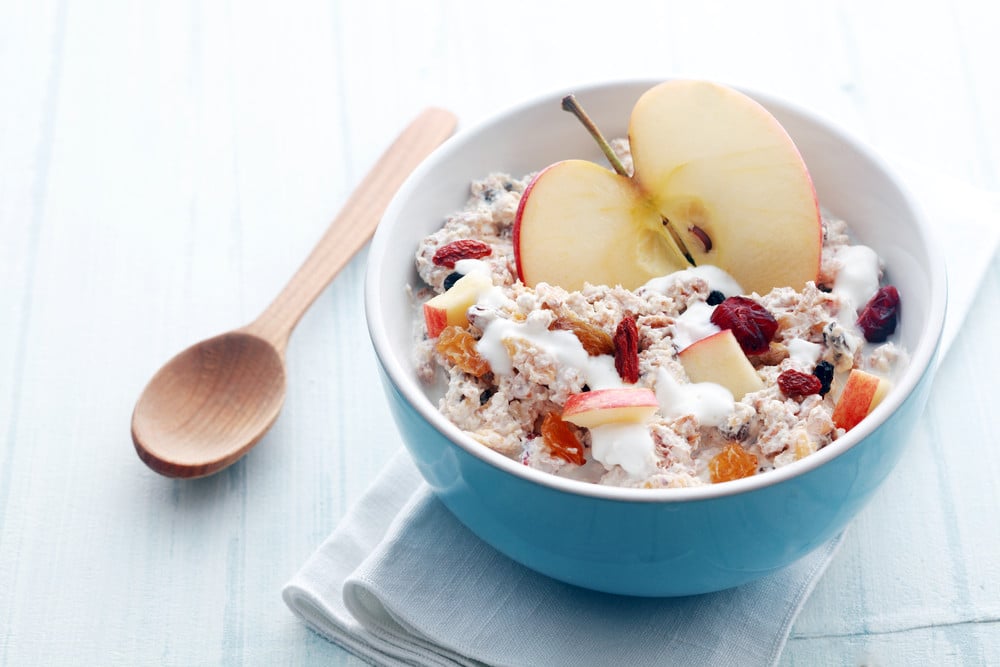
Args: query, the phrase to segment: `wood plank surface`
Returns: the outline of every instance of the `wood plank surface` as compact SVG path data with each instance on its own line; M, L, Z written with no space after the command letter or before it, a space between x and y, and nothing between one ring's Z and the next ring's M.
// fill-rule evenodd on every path
M724 2L502 3L305 0L295 3L149 3L0 0L0 664L363 664L300 625L281 601L280 590L400 445L376 376L361 300L365 252L356 257L304 317L290 341L288 397L275 427L245 460L215 477L193 481L166 480L144 468L132 449L128 428L132 405L148 378L168 357L195 341L248 322L264 308L291 275L370 165L415 113L428 104L449 108L467 125L534 95L603 79L685 75L711 78L764 90L824 113L890 157L1000 192L1000 12L992 3L952 0L924 2ZM1000 361L994 350L1000 318L1000 259L994 258L974 306L936 382L930 404L903 463L853 526L841 552L799 616L782 662L791 665L1000 664L1000 416L994 405ZM934 493L913 493L913 478L934 480ZM936 576L913 577L915 562Z

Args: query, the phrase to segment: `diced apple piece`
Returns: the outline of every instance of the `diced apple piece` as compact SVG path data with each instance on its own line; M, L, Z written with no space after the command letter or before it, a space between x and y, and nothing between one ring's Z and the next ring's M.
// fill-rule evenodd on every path
M491 280L485 273L477 271L468 274L459 279L451 288L424 303L423 310L428 337L436 338L446 326L460 326L464 327L468 325L467 311L477 300L481 294L492 286Z
M586 428L592 428L606 424L641 423L647 421L658 410L658 403L654 391L643 387L626 387L601 389L571 395L564 406L562 419Z
M741 400L745 394L760 390L763 386L763 382L741 348L731 330L727 329L695 342L681 351L678 355L688 377L693 383L712 382L727 388L732 394L736 401Z
M835 406L832 416L832 420L837 427L849 430L855 426L875 408L881 402L892 386L888 380L858 369L852 369L842 392Z

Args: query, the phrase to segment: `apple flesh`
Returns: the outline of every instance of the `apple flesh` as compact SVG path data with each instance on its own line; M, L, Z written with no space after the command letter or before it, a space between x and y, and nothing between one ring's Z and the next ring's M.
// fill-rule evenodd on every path
M732 331L727 329L697 341L679 352L679 359L692 383L709 382L719 384L730 391L737 402L747 394L762 389L764 385L760 377L742 350Z
M566 402L563 410L562 419L586 428L592 428L607 424L642 423L651 418L659 406L655 393L650 389L642 387L596 389L591 391L571 395Z
M423 312L428 336L435 339L446 326L468 326L467 310L475 304L482 292L492 287L492 282L486 274L477 271L468 274L459 279L451 288L425 302L423 306Z
M526 285L532 286L542 282L558 285L568 290L579 290L585 283L624 286L633 288L674 269L686 266L686 260L663 232L663 220L632 179L614 173L594 163L582 160L566 160L546 168L529 183L521 199L515 219L513 242L519 277Z
M848 431L855 426L871 412L882 400L892 386L888 380L858 369L852 369L842 392L835 406L832 416L832 420L837 427Z
M776 119L758 103L733 89L709 82L681 80L664 83L646 92L635 105L629 123L629 137L635 170L634 176L621 175L582 160L566 160L538 173L523 195L514 223L515 257L519 276L529 287L543 281L576 290L585 282L636 288L650 279L688 267L685 250L697 264L712 264L730 273L745 289L763 294L780 285L799 289L818 275L822 238L819 210L810 175L795 145Z

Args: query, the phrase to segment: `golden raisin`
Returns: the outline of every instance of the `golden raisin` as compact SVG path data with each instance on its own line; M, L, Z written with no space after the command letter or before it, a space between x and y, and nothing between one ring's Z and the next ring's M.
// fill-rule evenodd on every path
M476 338L464 328L457 326L447 326L440 334L436 343L436 350L462 371L480 378L491 370L489 363L476 350Z
M544 418L541 428L541 433L544 442L549 449L552 455L579 466L585 464L584 448L568 423L562 420L553 413L548 413Z
M716 483L734 480L754 475L757 469L757 457L744 449L737 442L729 442L722 451L711 459L709 463L709 470L712 483Z
M549 326L549 330L567 330L575 335L589 356L597 356L603 354L614 354L615 349L612 337L602 329L584 320L571 316L563 315L556 318Z

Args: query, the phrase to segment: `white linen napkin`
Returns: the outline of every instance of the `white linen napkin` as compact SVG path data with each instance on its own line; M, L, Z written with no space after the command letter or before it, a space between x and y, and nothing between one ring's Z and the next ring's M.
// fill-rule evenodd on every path
M315 631L376 665L554 665L659 664L765 665L777 662L798 612L840 546L842 535L780 572L735 589L712 594L672 599L643 599L602 594L563 584L516 564L476 538L435 499L405 452L400 450L336 529L286 586L282 594L287 605ZM941 358L951 344L1000 241L1000 196L908 167L903 172L930 219L939 221L949 231L941 241L948 263L950 299Z

